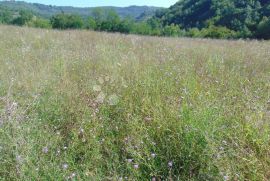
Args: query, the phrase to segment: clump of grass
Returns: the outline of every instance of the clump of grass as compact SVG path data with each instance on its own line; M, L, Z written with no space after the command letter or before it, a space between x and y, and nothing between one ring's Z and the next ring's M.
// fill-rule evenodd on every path
M1 40L0 45L0 178L7 180L170 180L268 180L270 176L269 142L270 96L270 61L269 42L247 41L228 41L222 40L158 38L82 31L53 31L7 26L0 26Z

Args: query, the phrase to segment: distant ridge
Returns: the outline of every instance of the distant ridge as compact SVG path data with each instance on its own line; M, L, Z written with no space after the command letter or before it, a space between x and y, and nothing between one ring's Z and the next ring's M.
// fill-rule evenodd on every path
M86 8L67 6L61 6L47 5L36 3L29 3L22 1L0 1L0 6L10 9L14 11L25 10L29 10L33 12L35 14L45 18L49 18L54 15L63 12L68 13L77 14L83 17L86 17L91 15L91 13L95 7L86 7ZM161 9L163 9L159 7L147 6L138 6L132 5L134 6L124 7L104 6L99 8L101 8L106 10L110 10L110 9L114 10L118 13L121 18L129 17L135 19L143 19L141 14L145 14L149 16L154 14L156 10Z

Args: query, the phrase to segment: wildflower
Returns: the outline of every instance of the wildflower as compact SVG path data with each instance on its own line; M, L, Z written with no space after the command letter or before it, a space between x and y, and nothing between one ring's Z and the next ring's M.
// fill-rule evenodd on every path
M82 134L84 133L84 129L82 128L80 128L79 133Z
M128 144L129 140L129 138L127 136L124 140L125 144Z
M151 181L156 181L156 177L152 177Z
M65 162L62 166L62 167L65 171L68 167L68 164L66 163Z
M228 181L229 180L229 176L225 175L224 177L224 181Z
M46 154L47 154L49 150L48 147L44 147L42 150L43 153Z
M168 167L172 168L171 167L173 166L173 162L171 161L168 162Z
M71 174L71 178L73 178L77 175L74 173L73 173Z
M154 158L156 157L156 154L155 153L151 153L151 157Z
M134 168L137 169L139 168L139 165L138 164L134 164Z
M132 163L133 161L133 159L127 159L128 163Z
M222 151L224 151L224 147L222 147L218 148Z
M23 160L22 156L18 155L17 154L16 159L18 163L22 163L23 161Z
M60 155L61 152L59 148L57 151L57 155Z

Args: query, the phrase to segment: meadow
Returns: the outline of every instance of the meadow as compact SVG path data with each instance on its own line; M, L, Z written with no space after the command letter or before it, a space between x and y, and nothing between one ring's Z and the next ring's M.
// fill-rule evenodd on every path
M182 38L164 38L103 33L80 30L68 30L62 31L6 26L0 26L0 180L171 180L212 181L220 180L228 181L247 180L262 181L270 180L270 45L270 41L218 40Z

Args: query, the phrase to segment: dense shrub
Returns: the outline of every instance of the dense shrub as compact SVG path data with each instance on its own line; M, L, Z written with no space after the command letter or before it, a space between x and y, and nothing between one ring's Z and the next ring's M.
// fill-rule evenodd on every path
M173 37L177 36L180 36L181 32L181 30L179 26L177 25L171 24L173 25L166 25L163 30L163 35L166 36L175 36Z
M211 38L218 38L220 39L233 38L237 35L236 34L233 30L231 30L225 27L211 26L208 28L206 28L202 29L201 33L202 37Z
M270 39L270 19L266 17L264 17L262 21L258 24L258 29L256 33L256 36L259 38Z
M39 28L44 28L48 29L51 28L51 24L49 20L40 18L35 18L27 24L29 26Z
M12 21L12 24L18 25L22 26L27 24L26 23L32 20L33 16L33 14L31 12L22 10L22 11L19 12L19 16Z
M12 20L12 13L9 11L5 9L0 9L0 23L7 24L11 22Z
M53 28L60 29L79 29L83 27L83 21L81 17L77 15L75 15L60 13L62 14L58 14L52 17L50 20Z

